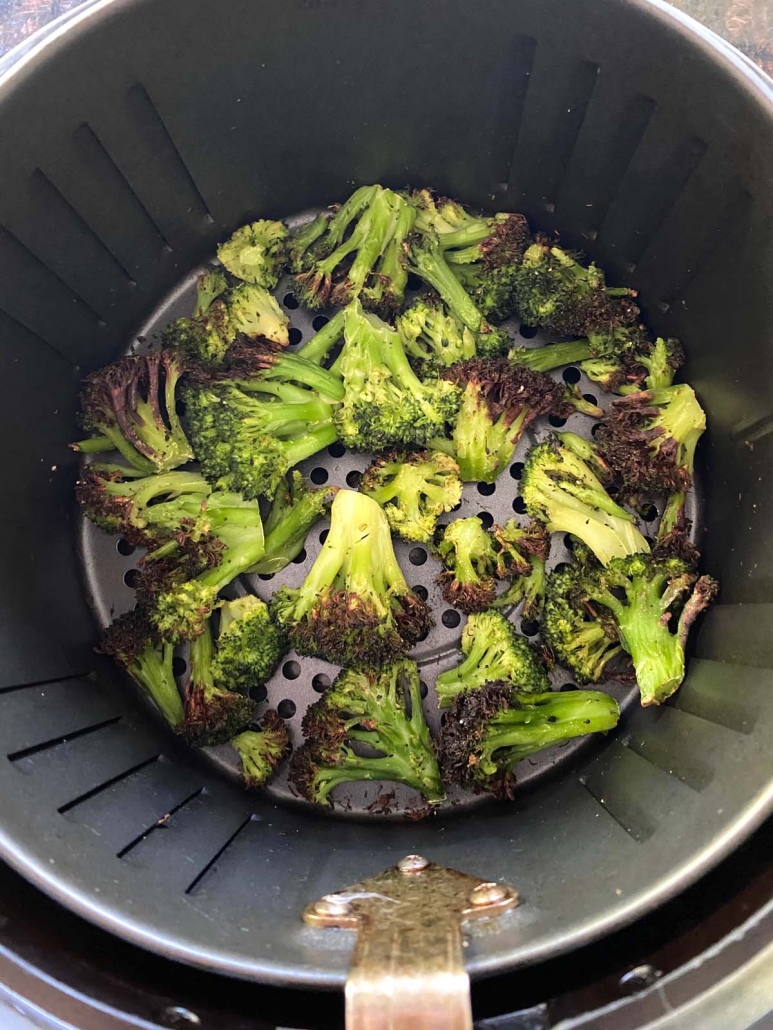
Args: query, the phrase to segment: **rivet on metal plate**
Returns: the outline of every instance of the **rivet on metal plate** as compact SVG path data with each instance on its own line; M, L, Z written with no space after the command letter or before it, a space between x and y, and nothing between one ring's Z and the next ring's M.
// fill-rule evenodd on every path
M426 869L429 865L429 861L421 856L417 855L409 855L402 859L397 863L397 867L403 874L411 874L420 872Z

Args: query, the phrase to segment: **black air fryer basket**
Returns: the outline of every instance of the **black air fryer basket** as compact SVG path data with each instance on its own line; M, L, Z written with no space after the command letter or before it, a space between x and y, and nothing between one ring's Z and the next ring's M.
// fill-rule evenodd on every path
M479 877L514 884L522 902L485 933L473 933L464 957L471 974L485 974L545 958L606 934L673 896L741 842L773 808L773 659L769 479L773 465L773 190L773 111L770 84L740 56L663 5L637 0L96 0L0 66L0 408L5 446L0 635L0 853L40 888L114 933L190 964L266 982L333 987L346 979L351 939L302 924L304 906L416 853ZM376 787L353 793L333 817L296 801L282 781L261 796L243 792L223 748L199 759L179 747L109 665L93 652L100 624L131 605L136 552L81 524L72 503L77 460L70 450L81 376L126 351L149 346L166 320L189 309L195 272L232 230L253 217L287 218L292 225L371 180L398 187L427 184L486 210L517 210L602 264L612 281L637 288L646 320L660 335L681 337L689 354L687 373L709 414L697 495L691 502L707 569L721 580L722 596L697 633L687 681L666 706L643 711L625 685L611 686L626 711L616 735L564 749L523 769L515 803L451 805L424 822L380 814ZM436 673L452 665L462 625L435 591L433 559L406 544L397 552L411 584L427 589L439 624L415 652L430 694ZM335 669L290 654L267 688L297 742L304 708ZM519 511L518 468L532 435L492 492L467 484L461 515L479 513L499 521ZM332 448L303 467L339 485L354 485L368 458ZM270 583L256 578L239 586L265 596L280 583L300 584L319 547L320 524L308 540L307 553ZM301 340L313 327L279 286Z

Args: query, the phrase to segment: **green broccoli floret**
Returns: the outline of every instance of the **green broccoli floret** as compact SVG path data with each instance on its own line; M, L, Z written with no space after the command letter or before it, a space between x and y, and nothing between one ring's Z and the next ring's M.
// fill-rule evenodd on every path
M420 381L410 367L399 333L374 315L364 312L356 300L346 309L344 317L345 337L344 347L336 366L340 368L345 388L344 402L336 412L335 419L341 442L353 450L379 450L395 446L425 445L431 437L444 435L446 423L454 419L459 406L460 390L451 383L443 380Z
M445 797L428 727L423 714L418 668L413 661L400 660L376 672L343 670L320 699L309 708L302 724L306 742L293 756L290 769L290 781L304 798L320 804L331 804L331 791L341 784L357 781L385 781L402 783L420 792L429 803L440 803ZM365 757L354 748L363 743L379 754ZM410 710L406 704L406 691L410 700Z
M629 326L635 322L640 312L632 299L636 292L625 288L606 288L604 273L593 264L586 269L569 253L552 244L544 237L538 237L536 242L527 249L516 272L515 290L518 312L523 322L531 326L543 327L564 335L586 336L591 332L608 332L617 327Z
M401 309L408 279L408 272L405 242L413 227L416 213L413 207L399 198L394 203L397 209L394 230L375 268L372 284L365 287L362 294L363 303L370 309L379 312L385 317L391 318Z
M474 691L491 682L505 680L524 693L542 692L550 689L546 673L535 652L524 638L517 635L513 626L501 612L487 611L470 615L463 632L460 645L464 658L462 664L437 676L436 687L439 707L449 707L461 691Z
M197 299L193 314L193 318L201 318L207 314L215 301L228 289L228 283L224 274L216 268L208 268L197 278Z
M510 519L503 527L493 526L491 532L498 549L498 578L512 580L507 590L493 599L491 603L493 607L503 607L520 604L523 600L522 617L529 620L538 617L543 607L545 586L545 562L549 556L550 538L544 526L536 521L524 527L519 527L515 519Z
M429 369L448 367L456 362L465 360L476 356L476 335L452 314L447 312L441 301L421 297L416 299L406 311L397 318L396 326L401 335L406 353L416 362Z
M228 310L229 325L237 335L242 334L251 339L265 339L281 347L287 347L289 343L289 318L281 309L275 297L263 287L250 283L243 283L229 291L226 298Z
M409 541L430 542L440 515L455 508L461 500L462 488L458 465L443 453L429 451L405 453L393 451L383 454L374 460L364 474L360 486L361 491L376 500L383 508L393 532Z
M252 722L255 706L250 699L223 686L216 685L213 670L215 653L210 624L206 619L201 633L191 642L190 655L190 673L183 691L184 707L184 721L179 730L190 744L201 747L214 746L225 743Z
M445 782L488 792L500 799L512 800L516 783L514 768L519 761L546 748L576 737L612 730L619 720L619 707L614 699L601 692L582 690L524 695L507 683L495 683L458 697L441 731L439 743L440 764Z
M277 623L285 629L298 653L317 655L336 664L372 667L394 660L407 652L430 628L432 621L426 604L408 586L395 557L386 515L377 503L365 495L341 489L333 500L329 533L315 562L300 589L284 587L274 596L273 613Z
M256 284L272 290L277 284L287 258L289 231L282 221L260 220L240 227L225 243L218 245L217 256L225 268L234 276L246 282Z
M516 366L503 358L476 358L453 365L443 375L463 390L460 410L454 426L451 442L433 439L432 446L453 455L459 464L462 480L492 483L510 462L525 428L538 416L550 413L566 417L572 412L574 405L566 399L565 388L547 375Z
M266 537L264 557L248 571L253 574L273 574L282 570L303 550L308 532L318 520L329 513L331 504L338 490L336 486L325 486L315 490L305 482L301 473L295 470L280 484L264 524Z
M281 762L290 752L289 735L285 724L274 710L267 710L261 720L259 730L248 730L231 739L230 743L240 758L243 782L248 789L255 789L264 785L272 778Z
M113 448L119 451L132 467L143 473L165 472L191 461L193 454L176 410L178 381L187 368L184 359L170 350L137 356L128 356L87 376L80 396L83 427L99 435L96 440L86 440L70 445L73 450L85 453L92 453Z
M314 245L324 235L331 215L327 210L317 215L292 235L289 243L288 266L291 273L296 274L308 270L314 258Z
M224 299L218 298L209 304L205 312L196 316L179 318L168 324L162 335L164 345L208 366L218 366L224 362L226 355L236 336L236 331L230 320L228 307Z
M437 545L437 552L445 567L437 580L442 589L445 600L465 613L480 612L493 602L496 592L495 574L498 568L498 555L494 540L476 516L456 520L441 529Z
M586 462L565 445L546 440L530 449L521 479L521 494L530 517L545 523L549 532L571 533L587 545L602 564L608 564L613 558L649 551L649 544L635 526L635 517L611 499L601 482Z
M216 654L212 662L212 676L214 683L221 687L246 693L252 688L261 686L268 680L287 649L284 635L271 619L268 607L263 601L251 594L231 601L225 601L220 609L220 618Z
M632 394L613 401L608 414L596 437L600 455L623 480L623 495L631 497L640 492L686 491L691 487L696 446L706 427L706 417L692 388L685 383Z
M632 355L632 360L643 373L638 380L640 384L643 378L643 388L647 390L657 390L672 386L677 371L681 368L685 360L684 350L679 340L671 338L658 338L654 344L642 343ZM624 393L637 392L639 388L635 382L622 386L618 392Z
M718 590L718 583L709 576L698 577L688 564L676 557L664 558L636 554L629 557L616 559L587 577L579 588L583 597L609 610L614 618L623 648L631 655L643 705L661 704L679 687L685 675L685 648L689 631L697 616L711 604Z
M152 700L171 728L178 732L183 722L184 715L182 702L173 671L174 648L170 643L160 644L145 609L138 607L116 619L104 633L101 648L102 652L113 658L142 688Z
M588 603L584 596L582 587L588 576L588 568L576 562L550 574L547 581L546 596L541 625L543 638L559 663L571 672L574 679L580 684L601 683L608 676L608 666L623 654L614 620L599 606Z

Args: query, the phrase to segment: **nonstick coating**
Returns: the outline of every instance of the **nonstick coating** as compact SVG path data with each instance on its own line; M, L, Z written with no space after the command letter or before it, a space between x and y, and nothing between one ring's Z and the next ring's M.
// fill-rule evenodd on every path
M0 173L0 409L6 489L0 511L0 854L51 895L118 935L201 967L270 982L333 986L344 982L352 938L303 927L302 906L413 853L519 888L523 904L493 927L472 934L464 955L473 976L535 962L611 932L681 890L745 838L773 806L773 547L770 542L773 423L773 191L773 93L770 82L730 48L662 3L628 0L400 0L363 6L359 0L97 0L0 64L0 139L8 140ZM620 728L605 739L556 752L552 766L527 765L514 803L454 805L419 823L398 817L408 798L395 798L393 817L370 817L375 794L349 796L350 810L326 815L285 796L281 780L270 795L249 794L234 782L223 753L201 757L178 745L94 647L100 623L132 601L123 579L138 555L119 556L111 538L84 530L72 500L79 459L70 451L80 379L189 306L194 273L235 228L249 219L309 212L373 180L395 188L426 183L488 211L517 210L600 263L612 281L637 288L648 326L684 341L690 360L685 372L709 414L699 481L703 563L723 584L719 601L695 633L688 679L669 704L645 711L626 697ZM434 604L438 627L418 651L431 714L433 671L452 663L458 627L443 625L444 605ZM319 666L305 659L295 680L278 674L268 689L271 702L294 701L296 729ZM463 512L509 515L518 484L507 472L489 496L468 485ZM341 482L365 460L347 455L310 462ZM430 591L436 565L414 566L401 550L402 566ZM284 575L299 583L306 567L298 563Z

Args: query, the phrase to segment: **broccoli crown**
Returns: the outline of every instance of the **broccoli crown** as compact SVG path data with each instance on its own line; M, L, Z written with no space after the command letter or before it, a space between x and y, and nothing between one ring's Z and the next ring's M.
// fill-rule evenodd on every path
M296 470L280 484L265 523L265 555L249 571L256 574L273 574L285 568L303 549L308 532L317 521L329 512L332 501L338 491L336 486L325 486L315 490L305 482L301 473Z
M547 675L535 652L524 638L518 636L509 620L499 612L487 611L470 615L461 637L461 649L465 659L460 665L443 673L437 678L436 687L440 707L448 707L460 691L475 690L490 682L504 680L526 693L546 691L549 687Z
M431 803L438 803L445 797L429 731L423 713L418 669L415 663L406 659L392 663L377 672L347 669L341 672L322 698L309 708L302 722L306 743L293 755L290 771L291 782L303 797L321 804L331 804L330 792L339 784L356 781L389 781L402 783L419 791ZM367 745L379 755L363 757L354 747L359 744ZM406 691L410 700L410 710L406 704Z
M612 500L601 482L587 463L567 446L549 440L532 447L528 454L521 480L521 493L530 517L545 523L549 532L571 533L586 544L602 564L607 564L614 558L649 551L649 545L636 527L634 516Z
M217 247L217 256L225 268L233 275L246 282L259 285L272 290L277 284L287 258L289 231L282 221L259 220L241 227L224 243Z
M207 366L217 366L223 363L227 353L236 336L236 331L230 319L228 307L224 300L218 298L213 300L201 314L177 319L169 324L163 332L164 346L173 349Z
M498 555L494 540L476 516L456 520L441 529L437 546L438 554L446 569L437 577L446 601L466 613L480 612L492 602L496 593L495 575L498 568Z
M420 381L410 367L399 333L374 315L364 312L356 300L346 310L344 319L345 343L339 361L345 389L344 403L336 412L335 419L341 441L353 450L380 450L392 446L425 445L433 436L444 434L446 423L454 419L459 406L460 392L452 383L442 380Z
M251 688L261 686L268 680L287 649L284 634L274 623L270 616L268 606L252 594L230 601L225 601L220 609L220 620L216 654L212 662L212 676L214 683L229 690L248 692Z
M445 782L486 791L501 799L513 799L516 782L514 768L519 761L548 747L579 736L612 730L619 720L619 708L614 699L601 692L580 690L555 693L523 694L507 683L491 683L479 690L466 692L457 698L441 732L439 743L440 764Z
M194 318L199 318L207 314L213 303L226 291L228 284L226 277L221 271L215 268L208 268L197 278L197 299L193 314Z
M286 631L299 654L314 654L340 665L375 667L400 657L425 635L432 623L428 607L408 586L395 557L386 515L377 503L367 496L341 489L336 495L331 508L331 526L324 544L303 585L295 590L284 586L274 597L273 612L276 620Z
M551 573L547 581L545 601L541 624L543 638L559 663L570 671L577 682L583 684L602 682L608 674L608 666L623 653L615 623L605 610L589 603L583 596L583 586L589 571L580 564L574 563Z
M225 743L252 721L255 707L253 702L242 695L216 685L213 673L214 648L210 624L208 620L204 622L203 631L191 642L190 657L190 674L183 691L184 703L184 719L181 730L188 743L198 746L214 746Z
M493 267L482 261L472 264L453 262L454 252L446 254L454 272L462 285L484 317L498 323L512 316L516 311L515 286L518 265L508 264Z
M81 395L82 420L84 427L107 438L112 446L119 451L132 467L146 474L171 470L190 461L193 455L176 411L178 381L185 370L185 360L171 349L139 356L129 356L90 374L85 380ZM88 449L88 441L72 445L74 450Z
M183 723L183 708L173 671L173 647L168 643L160 644L147 612L143 607L138 607L116 619L105 632L100 650L118 662L149 696L170 726L178 731Z
M502 579L511 579L507 591L493 599L492 606L499 608L523 603L522 616L528 620L539 616L543 606L545 585L545 562L549 554L550 538L544 526L536 521L521 528L514 519L510 519L503 527L495 526L491 530L498 550L497 561L497 576Z
M632 299L636 292L625 289L607 289L603 272L592 264L586 269L569 253L552 244L544 237L538 237L536 242L527 249L515 277L515 293L518 312L523 322L529 325L547 328L564 335L588 336L590 332L609 332L615 328L629 326L635 322L640 311Z
M493 483L510 461L526 426L538 416L549 413L567 416L573 408L564 400L564 388L547 375L514 365L505 358L476 358L454 364L443 376L463 389L461 405L453 432L453 448L463 480Z
M429 542L434 532L439 516L455 508L461 500L462 488L458 467L452 458L439 452L419 452L403 453L392 451L377 457L365 472L360 485L361 491L376 500L383 507L392 531L408 541Z
M605 569L600 569L583 580L581 596L609 610L615 620L621 645L631 655L643 705L661 704L679 687L685 675L685 648L690 628L699 614L711 604L718 590L718 583L707 575L699 578L685 562L675 557L658 558L642 554L612 560Z
M226 296L229 325L236 335L241 334L251 339L265 339L281 347L287 347L289 343L289 318L281 309L275 297L262 286L251 283L243 283L230 290Z
M285 724L273 709L265 711L258 730L251 729L239 734L231 739L230 743L240 757L243 781L246 787L253 790L267 783L275 773L279 765L291 750L288 732Z
M620 475L628 494L644 491L667 492L688 490L691 484L697 444L706 427L706 418L692 388L686 383L628 395L613 401L608 415L597 435L599 453Z
M456 317L445 309L441 301L419 296L396 321L396 326L401 336L405 350L409 357L429 368L443 368L476 355L476 335Z
M218 588L202 583L197 579L190 579L174 585L169 590L161 590L155 595L153 606L150 611L150 618L155 629L160 638L169 643L178 643L194 639L203 633L207 622L217 604Z

